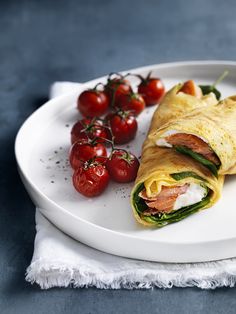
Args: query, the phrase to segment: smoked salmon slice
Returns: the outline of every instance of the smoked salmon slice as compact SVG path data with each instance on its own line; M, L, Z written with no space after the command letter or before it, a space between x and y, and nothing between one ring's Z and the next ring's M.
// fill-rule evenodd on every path
M161 192L155 197L153 197L149 198L146 193L145 189L140 192L139 196L144 199L146 203L149 208L142 213L142 214L147 216L152 215L154 215L158 213L167 213L171 212L174 206L174 204L178 196L185 193L187 190L189 186L189 184L185 184L181 186L169 187L163 186Z
M196 136L191 134L181 133L177 133L169 136L164 139L170 144L176 146L184 146L190 149L194 152L200 154L206 159L212 162L216 165L220 165L220 160L214 152L209 145L200 138Z
M182 87L178 92L183 92L183 93L191 95L196 97L197 98L201 98L203 95L200 87L196 84L195 84L193 80L189 80L185 82Z

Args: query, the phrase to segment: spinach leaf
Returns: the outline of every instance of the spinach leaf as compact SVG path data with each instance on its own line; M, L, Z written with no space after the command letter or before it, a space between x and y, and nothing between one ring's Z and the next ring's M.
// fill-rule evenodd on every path
M174 146L174 147L176 151L190 156L202 164L206 167L212 172L214 176L218 178L218 169L220 165L218 167L212 162L204 158L201 154L194 152L190 149L184 146Z
M140 214L148 208L147 204L145 202L139 195L140 192L145 188L144 183L140 183L137 187L135 193L134 191L132 202L134 206L136 211Z
M163 214L160 216L142 216L142 219L148 222L150 222L154 224L159 227L161 227L171 223L177 222L198 211L202 208L206 206L210 201L210 198L211 197L207 196L199 202L195 204L188 206L182 208L171 213L167 214Z
M199 85L200 89L201 88L203 95L206 95L212 92L214 93L218 101L219 99L220 101L221 95L221 93L212 85Z
M142 198L140 198L138 194L145 188L144 183L140 183L137 187L135 192L134 192L132 201L135 208L135 209L142 218L144 220L156 226L161 227L162 227L170 223L176 222L181 220L193 213L194 213L200 209L208 204L210 200L208 188L204 185L204 187L206 190L206 196L199 202L195 204L188 206L180 208L180 209L167 214L158 214L150 216L146 216L142 215L142 212L148 208L148 207L145 202ZM179 176L182 174L182 178L191 177L196 177L200 180L205 180L193 172L183 172L181 173L173 174L175 177L175 175L179 175L177 180L181 180Z
M218 101L220 99L221 95L221 93L216 89L216 85L218 85L228 74L229 73L228 70L225 70L215 82L211 85L199 85L200 89L201 88L203 95L206 95L210 93L211 92L213 92L215 95Z
M185 172L183 172L170 174L171 177L173 178L177 181L184 179L188 177L192 177L199 180L207 182L206 181L206 180L200 176L195 173L196 172L187 171Z

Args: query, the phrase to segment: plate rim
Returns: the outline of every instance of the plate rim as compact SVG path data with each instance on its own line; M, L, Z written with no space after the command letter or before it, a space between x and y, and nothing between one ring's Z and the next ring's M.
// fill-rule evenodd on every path
M126 234L124 232L116 231L98 225L83 218L76 216L72 213L56 203L51 199L45 195L35 183L30 178L22 165L19 149L19 147L24 128L26 127L30 120L40 112L45 110L55 102L58 102L58 100L63 101L63 99L68 100L68 97L72 97L79 92L74 91L61 96L59 96L49 100L44 104L28 116L19 129L16 136L15 140L14 149L16 161L20 172L24 177L27 182L33 189L38 195L58 209L65 213L66 215L70 215L73 219L78 220L83 223L107 232L118 235L120 237L125 238L127 237L138 240L144 240L150 242L157 242L163 245L167 243L177 245L193 245L195 244L200 245L201 243L208 244L213 244L220 241L230 241L235 239L235 237L229 238L218 239L210 241L206 241L190 242L185 241L184 243L176 242L170 241L172 242L164 241L157 241L155 238L151 239L146 239L141 236ZM236 67L236 61L226 60L192 60L190 61L185 61L171 62L156 64L149 65L135 68L130 70L122 71L119 73L135 72L144 71L148 71L154 68L166 68L175 66L179 67L186 66L218 65L223 65L232 66ZM81 83L81 87L83 88L89 85L106 77L107 75L94 79Z

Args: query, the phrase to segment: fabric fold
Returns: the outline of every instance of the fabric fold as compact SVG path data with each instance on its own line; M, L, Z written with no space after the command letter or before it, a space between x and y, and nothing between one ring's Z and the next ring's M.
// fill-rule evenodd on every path
M72 287L76 288L87 287L95 287L101 289L148 289L156 287L160 288L183 287L191 287L195 286L204 289L213 289L226 286L233 287L236 282L236 258L213 262L178 264L151 262L130 259L107 254L89 247L79 242L74 240L59 230L53 225L41 214L40 209L36 209L36 227L37 231L32 261L26 272L26 280L31 283L36 283L43 289L47 289L55 287Z

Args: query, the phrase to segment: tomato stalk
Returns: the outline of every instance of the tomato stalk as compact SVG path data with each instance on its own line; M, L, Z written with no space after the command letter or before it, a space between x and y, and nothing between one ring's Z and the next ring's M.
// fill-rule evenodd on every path
M114 78L112 80L112 76L115 75L117 78L117 75L120 79L121 80L122 80L131 75L133 74L129 73L128 73L124 75L123 75L118 72L111 72L110 74L109 72L108 78L108 82L113 80Z
M112 92L111 107L114 108L115 108L114 103L115 105L115 95L121 83L117 84L118 85L114 88L109 87L109 84L108 86L108 90L110 88L111 93Z
M94 140L98 141L96 140L101 139L105 141L103 142L106 142L110 144L112 149L113 149L114 145L114 140L112 140L114 139L110 140L106 138L100 137L96 137Z
M82 132L86 132L84 133L91 131L94 126L96 128L97 126L97 129L102 126L95 125L97 124L95 122L98 120L95 116L91 121L92 122L86 125L84 122L81 121L81 123L84 127L85 128L80 131Z
M123 110L119 108L115 111L115 115L116 113L120 118L124 120L125 119L131 114L132 114L132 111L130 110Z
M150 79L152 74L152 71L151 71L146 75L148 76L144 77L139 74L132 74L133 76L138 77L141 81L141 83L146 85Z
M84 162L83 162L82 166L84 169L88 169L90 167L94 166L94 167L101 164L101 162L98 162L96 159L96 157L94 157L90 159ZM103 158L107 160L109 158L105 156L99 156L99 158Z
M128 163L130 166L133 160L133 157L132 156L128 151L124 149L116 148L114 147L111 152L110 157L109 155L108 159L111 159L113 154L117 151L119 151L123 152L123 155L119 156L118 158L122 159Z
M104 84L100 82L98 83L92 88L88 90L92 91L96 93L97 93L101 92L98 90L98 86L102 86L104 90Z
M116 72L111 72L108 76L107 83L105 87L105 91L106 89L109 95L110 93L111 101L110 106L113 107L114 107L116 100L117 94L119 94L120 92L120 87L122 91L121 93L125 93L124 92L123 88L125 85L125 90L128 89L132 90L132 89L128 81L125 78L131 73L127 73L126 76ZM116 75L115 76L115 77L112 76ZM127 92L126 90L125 94Z

